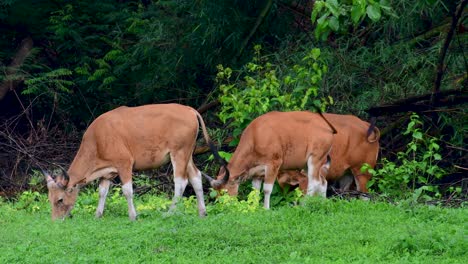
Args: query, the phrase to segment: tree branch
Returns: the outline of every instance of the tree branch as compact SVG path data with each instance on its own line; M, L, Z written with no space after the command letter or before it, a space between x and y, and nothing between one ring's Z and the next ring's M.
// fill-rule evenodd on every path
M249 34L244 40L241 45L240 49L236 57L237 60L242 54L246 47L257 30L270 10L273 2L273 0L267 0L267 2L265 6L262 10L256 21Z
M432 104L437 104L439 100L439 95L442 78L445 69L444 64L445 58L452 39L456 28L457 28L458 22L462 14L464 9L468 2L468 0L463 0L459 2L459 3L452 17L452 22L443 45L440 52L436 72L436 76L434 84L433 93L434 97L432 99Z
M213 101L209 103L203 105L198 108L197 111L201 114L202 114L208 110L221 104L220 103L218 100L214 100L216 101Z
M397 101L391 104L375 107L371 108L365 111L372 116L379 116L388 114L392 114L409 111L420 112L428 110L434 109L434 105L431 103L434 96L437 96L439 101L444 107L466 103L468 100L468 89L459 90L461 89L454 89L435 93L431 93L412 97Z

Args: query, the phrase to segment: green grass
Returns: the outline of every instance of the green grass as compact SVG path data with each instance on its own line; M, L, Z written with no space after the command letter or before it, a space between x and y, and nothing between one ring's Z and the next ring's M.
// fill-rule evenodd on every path
M0 263L199 263L392 263L468 263L467 212L465 208L454 209L424 206L413 207L393 205L381 202L310 199L306 200L303 206L279 206L269 211L261 209L253 212L243 213L226 210L214 209L217 205L209 205L209 216L203 219L196 216L196 209L192 201L181 205L180 212L168 217L160 209L149 210L141 199L137 204L142 215L135 223L127 219L125 203L118 202L111 204L102 219L95 219L92 211L81 205L75 211L75 216L65 221L51 222L48 207L44 204L42 195L40 205L19 209L18 202L14 204L0 201Z

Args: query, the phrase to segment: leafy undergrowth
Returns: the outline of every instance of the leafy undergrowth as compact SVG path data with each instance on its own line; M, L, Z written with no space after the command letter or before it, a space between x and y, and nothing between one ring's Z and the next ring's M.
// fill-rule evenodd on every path
M193 198L185 199L174 214L166 215L168 199L154 196L141 197L135 202L140 215L136 222L130 222L127 217L125 199L110 195L104 218L94 219L96 194L81 194L72 219L50 222L50 208L46 204L44 195L31 193L13 203L0 200L0 263L173 263L360 263L468 263L467 247L467 231L468 216L466 208L444 208L429 206L401 206L380 202L311 198L305 200L301 206L278 206L268 211L257 207L258 195L252 195L243 204L227 199L208 205L209 215L205 218L198 218L196 210L196 203Z

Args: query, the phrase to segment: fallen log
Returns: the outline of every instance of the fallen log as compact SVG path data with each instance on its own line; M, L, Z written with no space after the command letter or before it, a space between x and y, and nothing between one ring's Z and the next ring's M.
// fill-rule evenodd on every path
M468 89L464 88L465 89L456 89L441 91L437 93L432 93L421 95L416 96L397 101L390 104L369 108L366 112L372 116L390 115L403 112L421 112L425 111L432 110L442 107L447 107L462 104L468 102ZM433 100L431 99L435 96L439 97L437 104L433 104Z

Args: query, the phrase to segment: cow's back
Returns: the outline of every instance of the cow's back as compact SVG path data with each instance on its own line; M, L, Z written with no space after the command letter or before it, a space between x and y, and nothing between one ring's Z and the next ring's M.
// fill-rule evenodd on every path
M331 144L332 136L332 132L330 128L319 115L305 111L296 111L294 112L270 112L259 117L252 121L244 131L239 142L239 146L244 146L246 153L239 153L232 158L235 159L241 159L247 155L253 154L266 160L277 159L281 159L283 163L282 169L299 168L303 168L309 155L316 155L323 159L323 153L327 152ZM263 161L259 159L259 164Z
M170 152L184 148L193 148L196 138L198 130L198 123L196 115L190 107L176 104L155 104L136 107L120 107L105 113L94 120L85 133L82 143L90 145L95 144L96 148L96 155L99 160L118 160L130 157L135 163L134 165L136 169L142 169L156 167L167 161L167 156Z

